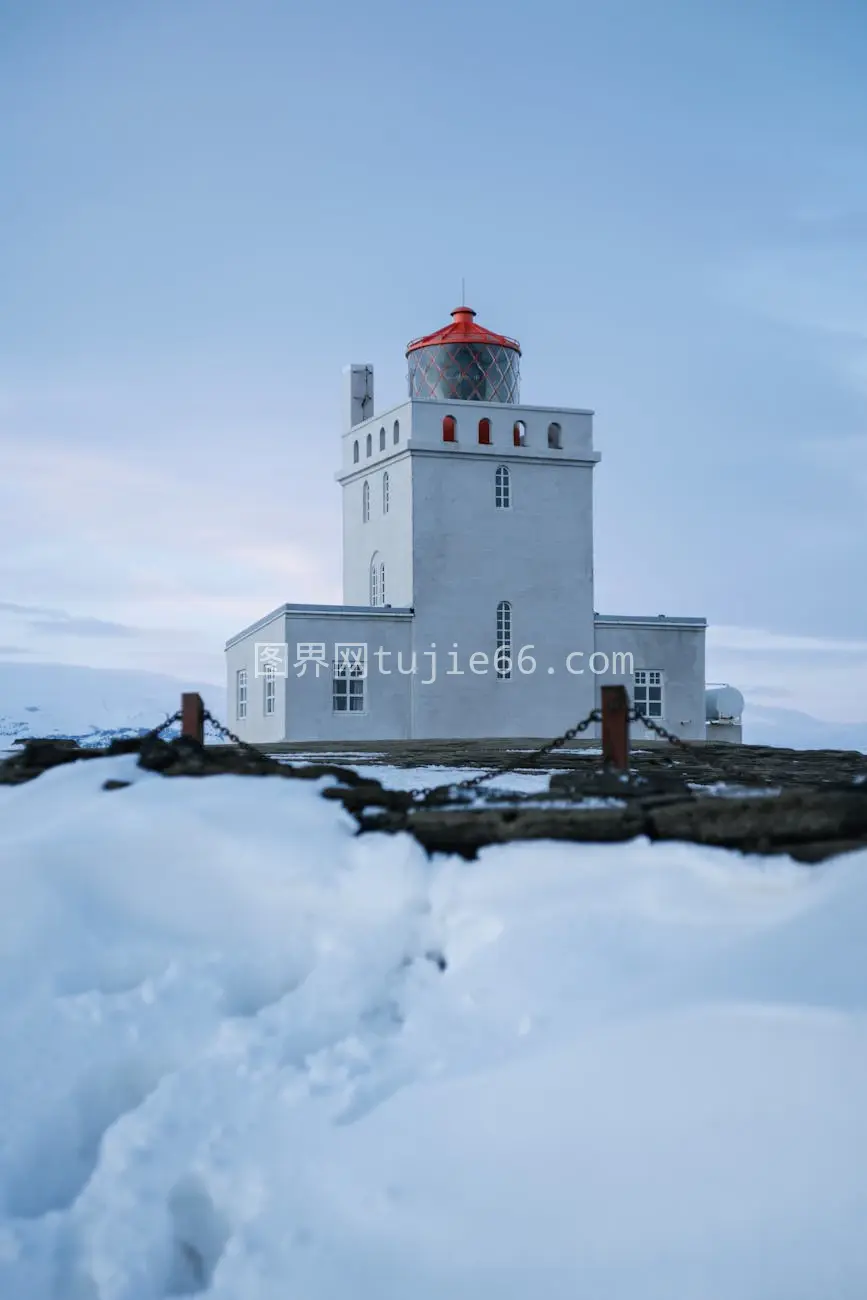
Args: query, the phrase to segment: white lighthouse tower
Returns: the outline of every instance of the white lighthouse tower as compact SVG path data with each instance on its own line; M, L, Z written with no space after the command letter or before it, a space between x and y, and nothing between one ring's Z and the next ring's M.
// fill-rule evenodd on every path
M653 716L685 737L704 736L704 619L596 615L593 585L593 471L600 458L593 445L593 412L585 408L521 404L519 342L478 325L471 307L455 308L450 324L407 345L409 397L397 406L375 414L373 365L347 366L341 468L336 477L343 491L344 605L283 605L227 643L227 664L234 719L243 738L259 741L504 737L543 739L557 734L595 707L602 682L623 681ZM276 678L257 672L257 644L283 644L286 669ZM349 682L340 660L341 645L363 646L363 666ZM310 646L322 651L315 674L310 663Z
M434 645L443 671L448 661L456 667L439 690L416 686L413 723L419 734L438 736L554 735L566 715L594 707L591 671L566 673L566 657L582 649L588 660L594 649L592 471L600 455L593 450L591 411L519 405L519 343L478 325L471 307L459 307L448 326L408 344L409 401L383 417L359 422L344 434L344 600L350 605L369 600L413 608L416 652ZM475 672L467 660L476 653Z

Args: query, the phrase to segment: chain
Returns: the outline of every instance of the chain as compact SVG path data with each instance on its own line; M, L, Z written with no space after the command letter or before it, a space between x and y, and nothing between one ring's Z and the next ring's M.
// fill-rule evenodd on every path
M633 706L629 712L630 720L640 722L661 739L665 740L693 757L697 763L702 764L710 772L720 776L720 768L714 764L713 760L708 758L705 750L701 749L671 732L648 716L642 713L638 706Z
M629 711L629 720L640 722L661 738L679 747L689 750L693 750L693 746L655 721L640 710L638 706L633 706Z
M472 791L493 778L533 766L553 752L567 744L594 724L602 721L601 709L594 708L587 716L562 734L529 753L522 753L509 760L464 780L427 789L421 788L411 789L408 793L419 805L446 802L458 791ZM284 765L255 746L243 740L231 731L208 710L203 709L203 721L210 723L218 735L260 761L285 771ZM632 706L628 713L629 720L640 722L660 738L699 757L699 750L642 712L638 706ZM157 738L169 727L182 719L182 712L178 710L140 738L142 742Z
M456 791L469 791L494 778L535 764L552 752L566 744L593 724L601 721L601 710L593 709L588 715L561 735L528 754L520 754L513 759L461 781L427 789L413 789L408 793L422 804L444 802Z
M182 716L181 710L177 710L172 716L167 716L165 720L157 726L142 735L138 738L141 743L158 738L162 732L175 723L181 720Z
M257 759L285 772L285 765L251 744L242 740L232 732L206 709L203 709L203 721L209 722L216 732L222 737Z

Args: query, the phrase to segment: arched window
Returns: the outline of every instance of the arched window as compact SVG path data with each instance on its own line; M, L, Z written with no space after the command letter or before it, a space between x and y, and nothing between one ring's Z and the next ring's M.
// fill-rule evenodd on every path
M367 457L371 457L373 448L372 439L372 434L368 433L366 440L366 453Z
M513 431L513 442L515 447L522 447L526 446L526 424L521 420L514 422Z
M380 562L380 569L379 590L380 604L384 606L386 603L385 568L384 562Z
M370 490L368 481L364 481L362 495L362 514L364 523L368 522L370 517Z
M446 415L443 419L443 441L448 442L456 442L456 421L454 417L450 415Z
M353 447L353 463L359 463L359 443L355 439Z
M382 485L382 506L383 514L388 513L389 509L389 475L387 471L383 474Z
M483 418L479 420L478 431L478 440L481 445L491 445L491 421L487 418Z
M502 601L497 604L496 617L496 634L497 648L495 656L495 664L498 679L507 679L511 677L511 604L506 601Z
M384 426L380 429L379 438L379 449L384 451L386 444L386 432Z
M399 441L399 421L395 419L393 427L393 442L396 446Z
M562 449L562 432L560 424L556 422L551 422L548 427L548 447L552 449Z
M379 585L380 571L380 565L378 554L375 553L371 560L370 569L370 602L371 606L378 606L380 603L380 589Z
M507 466L499 466L496 471L495 478L495 506L498 508L510 508L511 504L510 483L510 472Z

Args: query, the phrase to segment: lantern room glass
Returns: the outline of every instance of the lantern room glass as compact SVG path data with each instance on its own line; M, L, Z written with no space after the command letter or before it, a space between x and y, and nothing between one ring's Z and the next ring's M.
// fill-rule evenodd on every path
M519 353L513 349L490 344L454 343L422 347L408 353L409 398L419 400L469 400L514 404L519 401Z

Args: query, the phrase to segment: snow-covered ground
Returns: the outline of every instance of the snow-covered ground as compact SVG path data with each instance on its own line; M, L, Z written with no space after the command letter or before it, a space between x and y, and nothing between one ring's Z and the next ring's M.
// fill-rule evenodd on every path
M16 739L37 736L63 735L81 739L84 744L106 744L113 736L137 733L152 728L179 708L182 690L198 690L216 717L225 718L225 690L213 685L190 684L168 676L124 670L107 670L60 664L40 664L0 661L0 755L11 750Z
M526 844L487 850L477 863L427 858L408 837L355 836L351 818L305 783L263 778L166 779L139 771L128 755L59 768L22 787L0 787L0 1296L7 1300L154 1300L197 1293L214 1300L857 1300L867 1295L864 1213L867 1206L867 966L867 854L811 869L678 845L577 846ZM107 777L133 781L129 789L102 791Z

